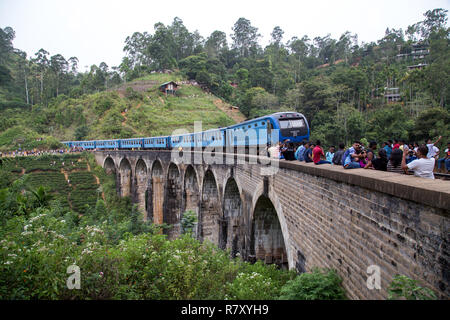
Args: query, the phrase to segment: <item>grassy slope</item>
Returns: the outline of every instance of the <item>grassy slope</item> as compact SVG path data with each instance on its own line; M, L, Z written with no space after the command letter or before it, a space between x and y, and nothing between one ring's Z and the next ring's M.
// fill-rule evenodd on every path
M75 140L75 132L78 127L85 125L89 128L88 135L82 140L97 139L139 137L163 135L169 135L176 129L185 129L193 132L194 121L202 121L203 129L227 126L236 122L216 106L218 97L204 92L198 87L190 85L182 85L175 96L166 96L158 90L159 84L172 80L179 81L183 78L178 74L152 74L108 91L87 95L74 99L61 96L46 108L34 106L33 110L15 109L2 110L0 117L0 150L10 150L18 148L20 143L21 148L48 147L57 140ZM40 137L45 138L41 143L35 140ZM134 88L130 93L128 87Z

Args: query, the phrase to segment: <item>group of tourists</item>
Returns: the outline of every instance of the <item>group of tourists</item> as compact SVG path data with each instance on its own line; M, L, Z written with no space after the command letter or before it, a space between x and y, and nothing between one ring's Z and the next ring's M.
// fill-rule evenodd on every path
M287 140L269 148L268 150L270 157L284 159L290 161L298 160L317 165L324 164L341 165L346 169L362 168L401 173L406 173L410 170L414 171L414 175L420 177L434 179L434 175L435 163L438 162L438 171L445 166L445 172L450 173L450 142L447 143L447 148L443 157L439 159L439 150L435 145L442 139L442 135L435 141L428 139L425 144L420 145L417 143L409 144L402 140L390 140L383 142L379 150L377 142L373 141L366 147L359 141L354 141L351 147L346 149L344 143L340 143L337 151L335 146L331 146L325 154L322 148L320 139L315 143L308 141L304 141L297 145Z
M14 157L31 156L52 155L53 155L78 152L82 152L85 150L81 147L76 147L68 149L61 148L63 149L45 150L40 150L36 149L30 150L20 150L22 149L2 153L1 151L0 153L0 157Z

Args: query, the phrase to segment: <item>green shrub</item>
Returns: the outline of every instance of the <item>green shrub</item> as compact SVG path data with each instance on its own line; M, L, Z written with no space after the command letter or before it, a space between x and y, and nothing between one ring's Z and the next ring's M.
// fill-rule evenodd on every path
M388 289L388 299L391 300L401 299L412 300L436 300L437 298L435 294L431 289L424 287L419 286L417 280L414 280L404 275L396 275L392 281Z
M335 270L321 270L316 268L310 273L304 273L298 276L293 280L289 281L281 290L280 300L338 300L345 299L345 292L341 286L342 280L337 274Z
M185 234L192 234L194 226L195 226L198 220L197 218L197 214L193 211L191 210L187 210L189 211L184 212L181 219L181 223L182 233Z

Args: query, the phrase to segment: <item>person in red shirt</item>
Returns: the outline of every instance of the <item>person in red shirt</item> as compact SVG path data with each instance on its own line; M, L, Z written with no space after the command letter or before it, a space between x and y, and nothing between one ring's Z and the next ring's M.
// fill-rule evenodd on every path
M400 148L400 144L399 144L398 140L394 139L393 146L392 150L393 148L393 150L398 149Z
M321 146L321 141L319 140L317 140L315 148L313 150L313 161L316 165L325 164L331 164L331 162L329 161L323 160L325 157L325 155ZM322 157L322 161L321 159Z

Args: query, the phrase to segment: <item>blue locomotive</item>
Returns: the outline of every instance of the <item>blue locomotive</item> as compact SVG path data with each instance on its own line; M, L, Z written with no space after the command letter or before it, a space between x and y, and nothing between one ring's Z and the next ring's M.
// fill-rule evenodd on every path
M181 149L210 148L244 147L253 146L266 146L275 142L281 141L282 142L288 139L292 142L299 142L309 139L310 131L308 123L303 114L295 112L281 112L253 119L227 127L208 130L200 132L180 134L176 134L168 136L106 140L76 141L64 141L63 144L70 148L78 147L89 150L116 149Z

